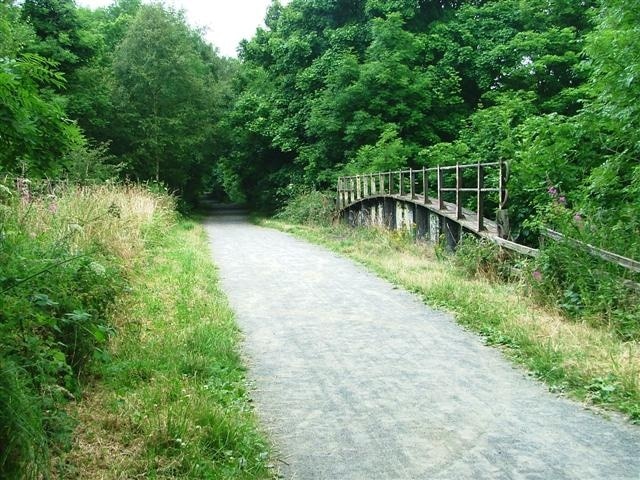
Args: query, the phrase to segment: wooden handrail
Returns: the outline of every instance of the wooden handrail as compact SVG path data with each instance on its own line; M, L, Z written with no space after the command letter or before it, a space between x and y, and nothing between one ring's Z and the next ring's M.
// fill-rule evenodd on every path
M549 229L544 229L542 233L546 236L556 241L564 241L587 252L592 255L613 264L618 265L628 270L636 273L640 273L640 262L594 246L582 241L570 238L559 232Z
M456 199L453 203L455 218L461 221L468 213L467 209L463 211L463 194L476 194L476 227L478 232L485 231L485 202L487 193L498 193L498 218L505 208L508 197L506 186L508 167L504 161L472 164L461 164L431 167L415 170L411 168L393 171L370 173L360 175L340 177L338 181L338 196L339 208L344 208L353 203L372 196L392 196L414 201L421 197L422 203L426 205L431 204L429 174L435 174L437 186L435 190L438 210L449 213L447 205L452 205L445 201L445 194L454 194ZM464 186L465 174L467 170L475 170L476 185L472 187ZM445 176L455 174L455 187L445 186ZM493 176L489 177L486 171L498 167L497 179ZM409 189L405 189L405 181L408 177ZM506 237L508 232L501 232L501 236ZM485 185L491 181L493 185ZM376 176L379 180L376 186Z

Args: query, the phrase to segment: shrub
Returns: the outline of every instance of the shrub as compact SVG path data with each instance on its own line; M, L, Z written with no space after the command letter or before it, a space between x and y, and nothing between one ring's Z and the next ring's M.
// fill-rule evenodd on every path
M536 295L543 301L555 305L574 318L586 320L595 325L611 328L624 340L640 339L640 275L601 258L588 250L590 246L628 256L637 255L637 235L629 235L630 230L639 233L637 220L628 222L624 229L619 229L615 224L616 219L609 220L598 216L588 216L574 207L554 185L547 192L553 199L546 208L542 209L539 216L532 224L538 227L549 226L566 236L563 241L548 240L541 246L541 253L536 263L536 268L531 277L531 284Z
M332 192L306 191L292 197L281 211L275 217L294 223L320 225L330 225L335 214L335 194Z
M89 363L107 358L104 347L112 332L106 313L126 284L127 273L135 264L135 259L150 233L171 221L173 202L168 197L148 192L143 187L127 186L77 187L18 179L14 182L6 179L0 185L0 348L0 478L37 478L47 473L49 451L66 448L73 424L63 411L64 403L81 392L80 383Z
M536 269L532 275L531 282L533 290L540 299L557 306L573 318L586 319L592 324L611 328L624 340L640 340L640 303L637 289L640 277L618 266L596 257L566 240L565 242L548 242L541 250L541 254L536 263Z
M486 277L493 280L517 280L519 276L519 272L525 267L523 260L518 260L512 255L491 241L484 239L479 239L471 235L463 235L456 248L455 254L453 258L454 264L458 267L466 274L472 277Z

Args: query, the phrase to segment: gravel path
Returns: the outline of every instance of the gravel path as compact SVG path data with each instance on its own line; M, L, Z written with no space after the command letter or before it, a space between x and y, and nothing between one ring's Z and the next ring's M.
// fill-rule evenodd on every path
M640 429L618 419L608 420L583 409L581 405L555 396L503 359L500 353L454 323L449 315L427 308L414 295L401 291L355 264L332 253L279 232L251 225L235 215L212 216L206 224L222 283L246 337L245 350L247 354L257 410L280 452L282 478L336 480L365 479L640 479Z

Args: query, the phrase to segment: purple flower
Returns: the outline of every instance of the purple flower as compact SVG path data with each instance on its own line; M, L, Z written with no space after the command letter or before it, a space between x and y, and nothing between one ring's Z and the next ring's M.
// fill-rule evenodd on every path
M558 201L559 204L564 205L566 204L566 197L564 196L560 196L557 201Z
M548 188L548 194L553 197L557 196L558 192L558 190L553 186L552 186Z
M574 213L573 220L576 222L582 222L583 219L580 213L576 213L575 215Z
M55 215L57 213L58 207L57 203L55 201L51 203L48 208L51 213Z
M536 270L537 271L532 272L532 276L534 279L534 280L538 281L538 282L542 280L542 274L540 271Z

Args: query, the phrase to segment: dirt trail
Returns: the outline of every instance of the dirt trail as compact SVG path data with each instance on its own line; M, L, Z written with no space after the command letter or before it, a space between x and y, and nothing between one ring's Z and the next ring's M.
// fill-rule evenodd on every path
M617 419L607 420L583 409L582 405L551 395L543 386L509 364L497 350L484 346L478 337L463 330L446 314L427 308L413 295L397 289L353 263L323 249L275 231L247 224L240 216L213 216L207 223L215 261L219 267L223 285L246 337L245 346L257 409L281 454L284 479L364 480L377 479L640 479L640 429Z

